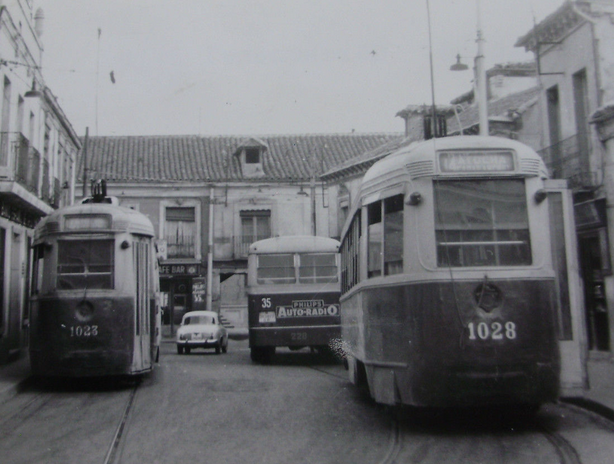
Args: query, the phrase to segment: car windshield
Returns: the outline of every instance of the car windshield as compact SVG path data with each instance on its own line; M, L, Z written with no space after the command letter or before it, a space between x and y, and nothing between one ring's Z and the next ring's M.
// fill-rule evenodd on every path
M193 316L187 317L185 318L183 323L184 325L188 325L193 324L191 325L200 324L215 324L214 319L212 316L206 315L195 315Z

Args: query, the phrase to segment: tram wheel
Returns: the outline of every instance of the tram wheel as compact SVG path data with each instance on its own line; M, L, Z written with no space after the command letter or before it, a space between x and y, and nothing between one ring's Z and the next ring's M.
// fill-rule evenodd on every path
M185 347L185 352L186 354L190 354L191 350L191 348L189 347Z
M177 348L177 353L181 355L182 353L183 355L184 349L183 347L178 345Z

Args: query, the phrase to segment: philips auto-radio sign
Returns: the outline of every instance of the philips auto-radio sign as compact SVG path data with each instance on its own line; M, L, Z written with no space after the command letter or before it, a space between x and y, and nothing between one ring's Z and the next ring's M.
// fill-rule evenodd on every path
M292 317L302 317L325 316L337 316L339 313L339 307L335 304L325 304L324 300L293 300L292 305L280 306L276 308L276 314L277 318Z

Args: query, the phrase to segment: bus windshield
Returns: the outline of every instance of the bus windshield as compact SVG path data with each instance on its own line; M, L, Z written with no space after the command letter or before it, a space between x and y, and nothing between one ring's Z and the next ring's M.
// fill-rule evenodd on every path
M270 255L258 255L257 276L257 282L260 284L291 284L296 282L294 259L294 254L272 254Z
M531 254L525 185L523 179L435 181L434 186L436 203L435 220L438 266L468 267L473 266L497 266L528 265L532 262Z
M304 254L299 254L299 283L319 283L338 282L337 267L334 253L306 253Z
M62 290L83 289L112 289L114 280L114 240L64 240L58 241L57 287Z

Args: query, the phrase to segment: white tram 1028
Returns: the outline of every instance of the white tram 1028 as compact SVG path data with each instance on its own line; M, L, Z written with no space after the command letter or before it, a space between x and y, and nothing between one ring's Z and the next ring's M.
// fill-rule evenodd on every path
M154 229L148 218L139 212L114 205L103 190L86 202L59 209L43 219L35 229L33 245L33 271L31 293L30 363L33 374L46 377L79 377L129 375L141 374L152 370L159 355L160 333L160 310L158 304L159 285L158 268L154 242Z
M496 137L462 136L427 140L403 148L374 164L366 174L343 231L341 250L341 318L347 365L351 381L366 388L378 403L441 407L519 404L533 408L558 398L561 392L581 392L586 382L581 304L570 193L560 181L549 181L545 165L536 152L519 142Z

